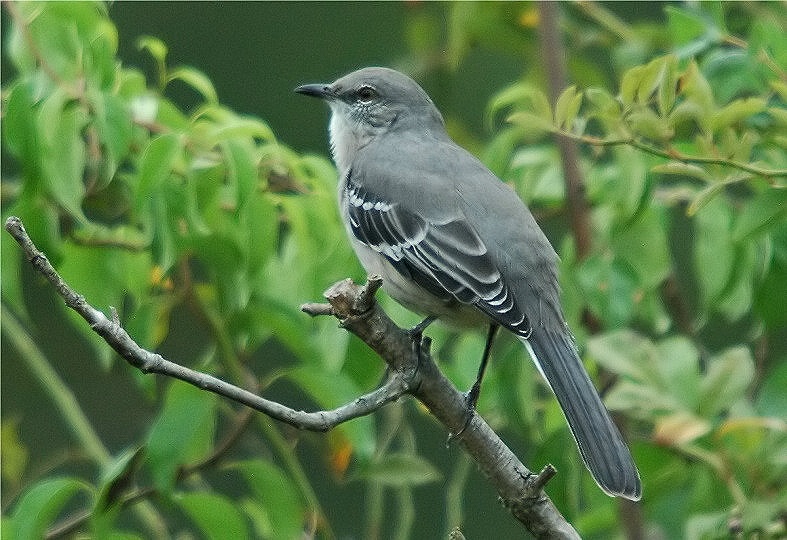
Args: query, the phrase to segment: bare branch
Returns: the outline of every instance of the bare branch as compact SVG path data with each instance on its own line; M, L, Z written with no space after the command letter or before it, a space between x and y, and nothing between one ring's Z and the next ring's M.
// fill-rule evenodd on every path
M504 504L537 538L575 539L580 537L541 489L553 474L551 466L537 475L526 468L482 418L467 408L466 399L441 372L430 356L430 342L427 337L419 346L415 346L410 335L393 322L374 300L374 294L381 284L380 278L372 275L367 284L360 286L347 279L334 284L324 293L330 304L305 304L301 309L312 315L331 315L337 317L342 326L363 340L388 364L390 376L381 387L345 405L329 411L306 412L298 411L261 397L209 375L178 365L140 347L115 320L109 319L68 286L28 236L20 219L10 216L4 226L20 245L34 268L49 280L70 307L79 313L104 340L128 362L146 373L157 373L179 379L232 400L299 428L316 431L325 431L345 421L374 412L384 405L406 394L411 394L424 404L432 413L455 437L494 485Z
M409 385L402 377L395 374L380 388L334 410L310 412L298 411L262 397L210 375L196 371L167 360L160 355L141 348L120 325L113 307L112 320L91 305L80 295L72 290L52 266L44 253L38 250L26 232L20 219L12 216L7 219L5 227L22 248L31 264L53 285L68 306L85 319L94 331L98 334L125 360L145 373L156 373L178 379L203 389L225 397L301 429L316 431L326 431L345 421L372 413L388 402L396 400L407 391Z

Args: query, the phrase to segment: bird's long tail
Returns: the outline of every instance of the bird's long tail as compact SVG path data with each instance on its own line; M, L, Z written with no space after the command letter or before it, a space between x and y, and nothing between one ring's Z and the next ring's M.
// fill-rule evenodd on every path
M639 500L641 496L641 484L638 472L628 448L610 417L582 364L572 340L567 332L552 332L542 328L527 339L521 338L539 369L553 390L570 427L584 462L599 486L609 495L622 497L632 500Z

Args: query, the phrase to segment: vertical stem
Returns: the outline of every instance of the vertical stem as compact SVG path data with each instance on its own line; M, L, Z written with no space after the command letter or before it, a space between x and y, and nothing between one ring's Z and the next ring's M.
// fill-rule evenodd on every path
M578 261L586 258L591 248L591 238L588 207L584 197L584 183L582 173L579 167L578 150L577 144L568 138L556 135L556 144L559 150L564 175L567 207L577 251ZM559 2L543 1L539 3L540 20L539 35L550 99L553 104L566 86L567 79L564 48L558 26Z
M556 143L560 153L565 182L566 200L572 232L576 245L577 259L581 261L587 257L591 250L591 235L589 209L584 196L584 180L579 165L579 154L576 142L560 135L556 135ZM550 99L553 104L567 84L566 54L559 29L558 18L559 2L541 1L539 5L540 16L539 35ZM618 504L618 516L627 538L631 540L637 540L643 537L643 519L641 506L621 499ZM587 312L584 318L589 328L594 332L600 331L599 322Z

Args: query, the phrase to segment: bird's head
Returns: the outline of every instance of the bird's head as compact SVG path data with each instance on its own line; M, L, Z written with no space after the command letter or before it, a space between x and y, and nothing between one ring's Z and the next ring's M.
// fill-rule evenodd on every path
M341 170L347 169L355 153L375 138L387 133L416 129L419 133L440 136L444 133L443 119L433 102L422 88L408 76L391 69L379 67L370 67L358 70L327 84L309 84L297 87L295 91L302 94L320 98L327 102L332 112L330 127L331 143L334 159Z

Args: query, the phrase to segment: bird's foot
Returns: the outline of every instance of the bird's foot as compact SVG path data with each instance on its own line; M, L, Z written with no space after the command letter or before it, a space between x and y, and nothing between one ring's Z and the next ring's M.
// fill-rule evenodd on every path
M422 349L423 339L423 331L438 318L435 316L429 316L407 331L407 333L413 344L413 351L417 358L420 358Z
M472 388L467 392L465 394L465 403L466 407L465 414L465 419L463 425L457 432L449 434L446 444L450 444L455 439L461 436L467 429L476 413L476 406L480 391L480 385L474 384Z

